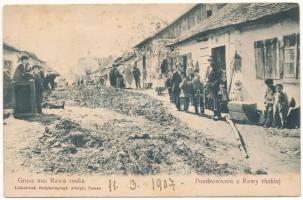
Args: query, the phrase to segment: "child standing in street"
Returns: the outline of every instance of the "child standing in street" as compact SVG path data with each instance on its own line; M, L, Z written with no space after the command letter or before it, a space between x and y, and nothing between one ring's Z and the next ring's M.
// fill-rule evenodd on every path
M220 111L223 112L228 112L228 96L227 91L224 84L222 82L219 86L218 99L218 106L220 107Z
M193 93L193 89L192 84L189 78L190 77L183 76L182 78L183 80L181 84L181 88L183 93L182 101L183 99L183 106L184 106L183 110L187 112L189 107L190 101L191 103Z
M264 120L265 118L264 127L266 128L271 127L273 122L273 108L275 93L275 88L273 84L273 80L271 79L267 79L266 78L265 83L267 87L264 98L265 109L264 114Z
M275 87L276 93L275 91L274 104L274 124L276 128L285 128L286 126L286 118L288 111L288 100L287 96L283 91L283 85L281 84L277 84Z
M163 90L164 92L165 86L164 79L162 78L162 74L159 74L159 75L156 81L155 82L155 89L158 95L161 95L162 93Z

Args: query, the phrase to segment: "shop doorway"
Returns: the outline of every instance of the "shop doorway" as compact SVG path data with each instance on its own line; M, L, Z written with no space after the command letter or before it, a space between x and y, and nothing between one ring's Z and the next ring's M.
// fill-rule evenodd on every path
M168 63L168 59L163 59L162 64L161 62L160 70L161 74L166 74L168 71L168 67L169 67Z
M226 80L226 60L225 54L226 50L225 51L225 46L219 46L221 47L212 48L212 53L211 51L212 55L213 59L214 59L215 65L219 70L223 72L223 76L225 77ZM225 79L224 86L225 84L225 88L227 88L227 82Z
M224 87L225 87L227 93L227 87L226 70L226 59L225 55L226 51L225 46L218 46L220 47L212 48L212 56L214 60L215 66L216 68L217 66L217 70L221 71L221 77L217 77L223 80ZM227 104L222 105L220 106L221 111L227 114L228 110Z
M181 57L182 60L181 61L183 69L184 74L186 77L186 73L187 67L188 66L190 59L191 61L191 53L183 55Z

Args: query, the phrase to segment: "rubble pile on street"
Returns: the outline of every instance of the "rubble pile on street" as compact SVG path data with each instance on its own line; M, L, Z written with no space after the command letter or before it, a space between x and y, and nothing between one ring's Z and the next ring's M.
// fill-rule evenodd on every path
M179 165L184 165L192 171L198 174L208 174L227 175L233 173L234 168L226 164L219 164L215 161L204 156L203 152L207 148L212 148L212 143L200 133L192 130L186 125L168 113L161 103L151 98L147 95L125 91L119 91L109 88L104 88L102 97L107 99L107 103L97 104L93 104L90 98L95 91L92 92L93 88L88 88L86 92L79 90L56 91L51 98L62 98L65 100L70 100L67 98L83 99L78 103L84 106L93 107L95 106L100 107L121 113L127 117L120 119L108 119L93 126L84 127L72 120L64 118L59 119L47 125L42 135L36 145L25 152L26 158L23 164L52 174L62 173L73 174L99 174L108 175L112 174L135 175L143 175L164 173L176 173L175 168ZM133 116L139 116L144 119L145 123L139 123L135 121ZM123 96L124 96L123 104L119 101L112 103ZM179 167L180 169L185 170L183 166Z
M81 128L81 126L80 125L76 123L66 119L62 119L46 127L43 135L40 139L41 142L44 143L52 147L56 147L60 146L65 143L68 143L75 147L91 147L95 148L100 146L101 144L102 146L102 138L98 138L98 136L96 135L92 135L88 130Z
M129 91L107 87L92 86L73 88L63 91L56 91L50 95L49 99L54 99L58 101L63 100L68 101L72 100L82 106L87 106L93 108L99 107L108 109L113 110L120 113L128 115L133 115L142 116L149 120L159 123L164 126L171 125L177 123L172 115L167 112L160 101L153 99L149 96L141 93Z
M154 174L160 173L160 169L164 166L173 164L169 156L169 148L165 147L165 142L151 137L149 133L137 126L133 125L131 130L127 130L128 122L117 120L105 123L98 127L99 131L83 129L79 124L67 119L61 119L46 127L44 132L36 146L25 153L28 156L27 165L32 165L32 157L38 158L38 168L43 169L44 172L57 173L87 173L110 174L135 174L139 175ZM156 132L152 135L159 134Z
M61 101L69 102L80 101L79 96L79 88L73 87L68 88L68 89L69 92L65 92L68 90L58 90L50 92L52 93L45 94L43 98L45 102L51 103L57 105L61 104L63 102Z

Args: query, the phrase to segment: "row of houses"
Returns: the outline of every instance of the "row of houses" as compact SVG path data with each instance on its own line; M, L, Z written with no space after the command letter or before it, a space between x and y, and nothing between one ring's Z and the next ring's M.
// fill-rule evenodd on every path
M216 66L222 69L226 76L226 83L229 91L232 91L236 88L235 83L241 86L241 101L252 101L257 103L259 107L263 107L263 99L265 89L264 80L271 77L275 83L282 83L286 92L290 98L294 98L299 105L300 103L300 94L299 90L300 82L300 49L299 6L295 3L230 3L228 4L197 4L160 31L147 38L135 45L133 51L136 56L131 58L139 63L138 65L143 73L142 80L145 82L153 82L159 74L173 71L176 63L181 63L185 70L190 65L194 66L199 69L200 76L204 79L208 64L207 60L210 55L216 60ZM230 99L233 99L232 92L230 94Z

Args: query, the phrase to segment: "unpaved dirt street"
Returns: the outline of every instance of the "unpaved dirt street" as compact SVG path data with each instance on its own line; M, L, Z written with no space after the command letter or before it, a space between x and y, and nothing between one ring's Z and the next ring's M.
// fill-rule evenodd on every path
M121 90L91 86L85 88L71 88L61 91L54 91L49 97L50 101L66 101L66 109L44 109L42 115L27 119L16 119L11 116L4 120L4 133L5 169L14 172L24 168L34 173L57 174L72 174L129 175L168 174L183 175L188 174L211 175L250 174L299 173L300 163L300 130L285 130L265 129L261 127L249 125L237 125L245 140L250 158L246 159L228 124L222 121L216 122L210 119L189 113L179 112L166 100L168 96L156 96L152 93Z

